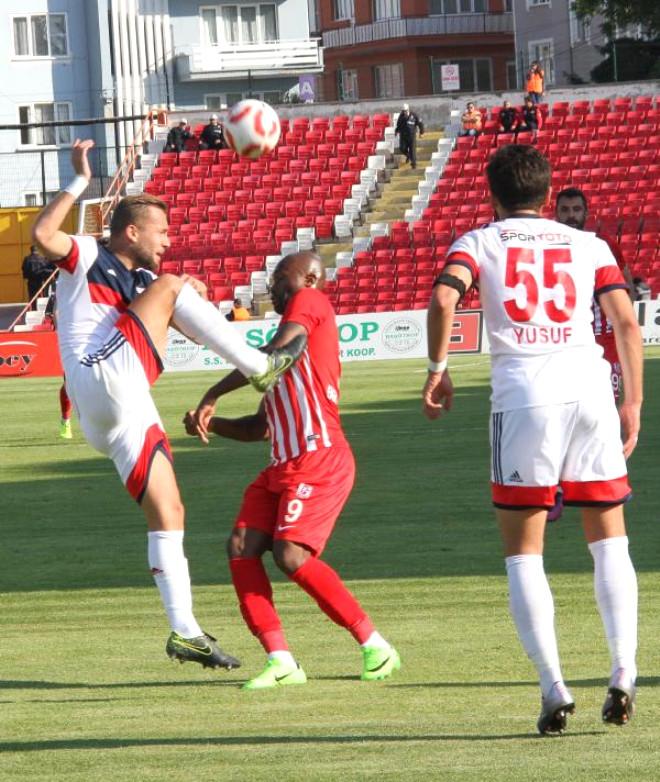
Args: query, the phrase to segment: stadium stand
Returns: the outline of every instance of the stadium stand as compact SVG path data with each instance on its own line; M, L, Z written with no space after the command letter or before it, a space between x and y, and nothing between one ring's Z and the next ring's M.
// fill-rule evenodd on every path
M493 218L484 171L490 153L500 145L513 142L534 144L548 156L553 166L553 192L573 185L583 189L591 207L587 230L597 230L619 240L633 275L647 279L654 295L660 294L660 249L657 242L660 217L660 100L651 96L640 96L635 99L627 98L553 103L541 106L546 121L538 133L498 134L497 109L480 109L487 118L484 131L479 137L456 137L457 126L447 128L446 137L439 142L437 155L420 183L418 200L406 214L407 221L391 222L364 246L352 254L352 263L338 267L335 281L327 289L339 313L426 308L434 275L442 268L448 247L455 237ZM471 292L462 305L466 308L479 308L478 292Z
M242 160L231 150L196 150L196 139L190 139L187 150L180 153L162 152L149 178L142 183L143 191L157 195L169 204L172 246L162 261L162 272L185 273L201 278L208 286L212 300L218 302L265 291L268 258L279 258L288 243L296 243L296 248L343 234L350 236L350 227L364 205L381 169L385 168L385 150L391 153L393 133L390 114L376 114L371 116L316 118L297 117L291 121L283 119L280 143L273 154L255 161ZM390 142L384 143L389 130Z

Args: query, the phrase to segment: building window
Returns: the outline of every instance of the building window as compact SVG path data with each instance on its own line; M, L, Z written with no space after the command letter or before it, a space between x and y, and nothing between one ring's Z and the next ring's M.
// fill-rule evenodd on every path
M207 45L217 45L221 43L236 45L278 41L277 9L274 3L255 5L229 5L218 7L199 8L202 27L202 40Z
M352 101L357 100L359 96L358 89L358 84L357 71L353 69L343 70L338 71L339 100Z
M400 18L401 14L400 4L400 0L374 0L374 20L377 21L395 18Z
M42 103L19 106L19 120L21 124L59 121L66 122L71 119L71 107L69 103L57 102L59 103ZM20 145L54 146L67 145L71 144L71 128L67 126L53 127L22 128L20 132Z
M514 90L518 88L517 80L517 76L516 63L513 61L507 61L506 66L507 90Z
M467 59L461 59L455 58L451 60L433 60L434 78L434 83L439 89L442 83L441 74L441 65L446 64L457 64L459 68L460 92L483 92L492 90L492 70L490 58Z
M527 8L529 9L533 7L542 6L551 6L551 0L527 0Z
M591 17L578 17L572 4L569 10L570 28L570 35L571 45L579 43L590 43L591 39Z
M333 0L334 8L334 20L349 20L354 18L354 0Z
M538 61L541 65L544 72L544 83L545 87L554 84L555 79L554 66L554 43L553 39L544 39L546 40L532 41L528 41L529 62Z
M487 0L430 0L430 14L435 15L465 13L484 13L488 11Z
M57 196L60 191L56 190L49 190L45 192L46 199L44 204L41 192L24 192L25 207L32 207L43 206L53 200Z
M13 35L14 55L18 57L63 57L68 55L67 27L65 14L33 14L13 17Z
M376 97L383 98L394 98L403 97L404 93L404 73L402 63L398 63L378 66L375 66L374 71L375 79Z

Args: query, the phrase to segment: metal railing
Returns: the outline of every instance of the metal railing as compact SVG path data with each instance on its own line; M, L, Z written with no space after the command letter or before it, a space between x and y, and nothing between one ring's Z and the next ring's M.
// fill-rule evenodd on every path
M329 31L323 33L323 46L328 48L368 43L394 38L421 36L433 36L467 34L513 34L513 13L504 12L502 13L470 14L451 14L423 17L409 17L385 20L361 25L357 25Z

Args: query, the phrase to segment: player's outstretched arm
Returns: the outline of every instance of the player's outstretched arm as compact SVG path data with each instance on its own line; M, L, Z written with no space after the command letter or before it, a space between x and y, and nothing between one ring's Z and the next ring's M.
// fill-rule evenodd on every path
M53 258L62 258L68 255L71 250L72 240L66 233L60 230L63 222L78 196L83 193L91 178L91 169L87 156L89 151L94 145L93 141L76 139L72 147L72 163L76 176L72 183L58 194L39 214L33 226L32 235L34 242L39 246L46 257Z
M423 413L431 420L437 419L443 412L451 409L453 398L453 384L446 366L455 311L461 295L457 289L448 284L436 283L433 289L427 315L427 328L429 371L422 393ZM467 268L458 264L448 264L439 279L446 275L451 283L451 278L462 282L466 291L472 283L472 276Z
M216 416L212 416L208 423L208 432L224 438L245 442L261 441L268 438L268 427L263 400L257 412L253 415L232 419ZM199 436L196 417L196 411L188 411L183 420L186 432L189 436Z
M624 453L626 458L630 456L636 446L640 429L641 408L643 400L643 346L641 333L633 307L626 291L622 289L616 289L600 294L599 303L614 330L617 350L622 369L624 394L624 399L619 409L622 427Z
M208 436L217 401L221 397L247 385L248 381L240 372L234 370L223 378L215 385L208 389L194 412L195 428L195 433L203 443L208 444ZM268 353L277 348L286 347L296 362L303 353L307 343L307 332L300 324L289 323L281 324L272 340L260 350Z

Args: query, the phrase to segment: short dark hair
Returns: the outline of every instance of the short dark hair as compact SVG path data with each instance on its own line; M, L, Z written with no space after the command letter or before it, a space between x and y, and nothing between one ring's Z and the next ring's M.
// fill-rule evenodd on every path
M486 169L487 176L491 193L506 210L540 208L546 200L551 180L551 167L546 157L531 145L509 144L501 147L492 155Z
M154 207L164 212L167 217L168 212L168 208L166 203L154 195L144 193L137 195L124 197L117 205L113 212L110 224L110 229L111 235L115 235L119 234L129 225L136 224L149 207Z
M560 199L565 198L580 198L586 211L588 209L588 205L586 197L583 191L576 187L570 187L564 189L560 191L556 197L555 203L556 207L558 206Z

